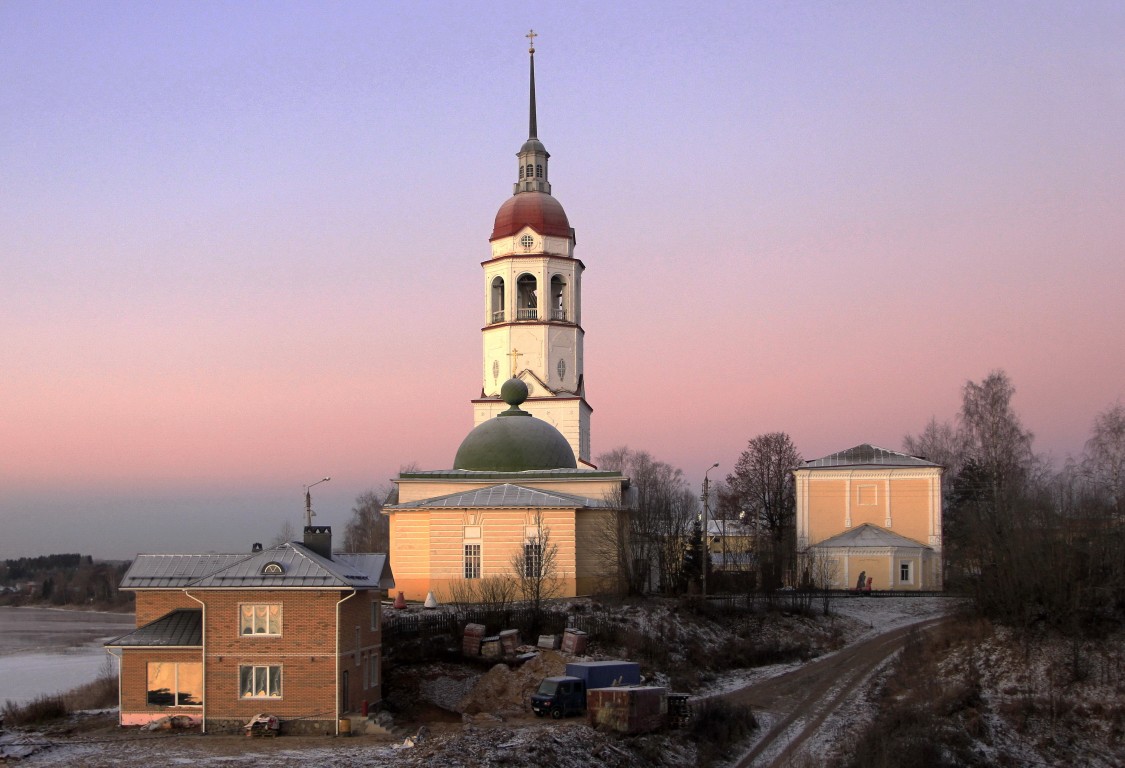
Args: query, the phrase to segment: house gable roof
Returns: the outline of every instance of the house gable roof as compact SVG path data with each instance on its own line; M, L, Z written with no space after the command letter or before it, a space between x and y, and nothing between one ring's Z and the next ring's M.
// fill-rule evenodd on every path
M805 462L804 468L870 467L940 467L940 465L922 458L882 448L866 443L821 458Z
M202 609L177 609L127 634L106 643L106 647L202 647Z
M547 491L515 484L505 483L394 505L394 509L436 508L496 508L500 507L517 508L593 508L609 506L605 501L551 491Z
M930 548L921 543L868 523L865 523L853 529L824 540L814 546L821 548L874 547L883 548L887 547L925 549Z
M122 579L121 589L173 588L287 588L302 587L387 589L395 586L386 554L358 553L336 553L330 561L297 542L288 542L278 546L253 553L234 555L196 554L139 554ZM282 573L265 573L265 566L276 562L281 568Z

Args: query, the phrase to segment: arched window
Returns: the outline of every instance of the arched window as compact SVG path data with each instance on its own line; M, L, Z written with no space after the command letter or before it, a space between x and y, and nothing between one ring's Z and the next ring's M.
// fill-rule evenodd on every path
M523 179L525 174L524 171L524 167L521 163L519 170L519 179Z
M503 277L496 276L491 283L491 301L490 305L491 311L491 323L497 323L504 322L505 316L505 287Z
M567 300L566 291L566 283L561 275L554 275L551 279L551 292L550 290L551 302L550 310L551 312L550 319L564 321L567 319L566 314L566 304Z
M537 281L535 277L529 274L522 274L517 281L517 295L516 320L538 320Z
M526 174L527 178L531 178L533 173L533 165L531 164L527 164L526 167Z
M543 175L543 166L540 164L536 164L535 169L536 167L536 178L541 178Z
M262 567L262 575L281 575L284 573L284 569L282 565L276 562L271 561Z

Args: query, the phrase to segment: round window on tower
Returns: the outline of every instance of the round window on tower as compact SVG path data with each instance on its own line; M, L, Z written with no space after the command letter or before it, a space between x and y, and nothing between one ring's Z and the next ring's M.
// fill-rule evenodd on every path
M534 243L534 240L532 236L528 234L526 234L521 237L520 242L524 250L530 250Z

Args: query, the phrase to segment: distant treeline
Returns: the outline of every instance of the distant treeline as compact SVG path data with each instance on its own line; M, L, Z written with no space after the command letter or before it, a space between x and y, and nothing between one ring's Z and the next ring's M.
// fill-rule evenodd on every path
M95 562L92 556L68 553L27 558L9 559L0 563L0 584L4 587L3 602L10 604L46 602L55 605L97 605L103 607L126 605L132 602L132 592L121 593L117 588L129 564L120 562Z

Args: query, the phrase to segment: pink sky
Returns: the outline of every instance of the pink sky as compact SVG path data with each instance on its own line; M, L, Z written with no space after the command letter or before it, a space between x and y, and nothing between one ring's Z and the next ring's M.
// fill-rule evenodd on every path
M552 155L551 184L577 231L594 454L627 443L682 468L694 484L715 460L725 476L751 436L787 430L808 459L868 441L894 450L932 416L953 417L963 382L1002 367L1017 385L1015 405L1041 450L1057 459L1080 453L1095 414L1125 395L1125 151L1125 12L1119 3L733 4L694 14L679 4L495 4L487 11L456 3L168 3L0 4L0 439L0 558L71 550L116 558L142 551L239 550L301 520L302 484L333 475L314 495L321 522L342 528L355 495L389 480L406 461L444 469L473 421L469 400L479 393L482 277L493 216L515 181L515 153L526 136L526 29L536 27L539 135Z

